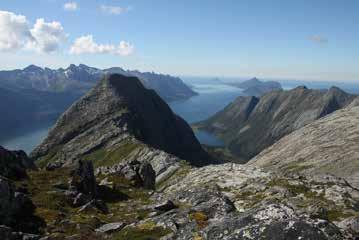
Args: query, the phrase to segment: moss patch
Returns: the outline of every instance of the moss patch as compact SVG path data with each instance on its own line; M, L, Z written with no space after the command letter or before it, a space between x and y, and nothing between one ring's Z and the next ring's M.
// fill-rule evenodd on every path
M84 160L88 160L93 161L95 167L108 166L112 166L118 163L119 163L133 151L138 148L140 144L129 141L113 149L107 150L103 148L101 148L84 156L83 157Z
M168 235L171 231L160 226L157 226L154 222L150 221L149 221L134 227L130 226L125 228L118 233L115 234L111 236L111 239L118 240L130 240L128 239L135 240L155 240L159 239L164 236Z
M201 229L205 228L208 224L208 217L204 212L198 211L194 211L196 212L191 212L189 215L189 219L192 220L194 220L197 224L197 226Z

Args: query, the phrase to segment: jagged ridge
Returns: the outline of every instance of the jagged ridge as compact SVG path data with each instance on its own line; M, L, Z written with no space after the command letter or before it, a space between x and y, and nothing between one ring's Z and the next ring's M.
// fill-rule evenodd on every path
M276 90L263 95L261 98L251 97L238 97L233 103L229 104L226 108L207 120L198 124L202 128L204 128L218 135L225 140L230 150L238 156L245 160L249 160L265 148L271 145L284 136L314 121L315 120L346 106L356 97L346 93L338 88L333 87L328 90L312 90L305 87L298 87L292 90L286 91Z

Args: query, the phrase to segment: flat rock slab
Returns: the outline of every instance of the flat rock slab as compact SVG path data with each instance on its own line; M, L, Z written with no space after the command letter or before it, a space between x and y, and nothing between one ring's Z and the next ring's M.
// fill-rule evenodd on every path
M99 228L98 228L94 231L101 233L111 233L116 231L120 231L123 227L125 227L126 224L122 222L114 222L116 223L112 223L106 224L104 225Z

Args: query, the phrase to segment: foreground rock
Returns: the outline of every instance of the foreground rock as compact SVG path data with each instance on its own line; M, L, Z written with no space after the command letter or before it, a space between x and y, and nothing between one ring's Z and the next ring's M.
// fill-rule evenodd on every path
M153 91L145 89L137 78L118 75L108 75L94 88L62 115L43 143L33 151L32 156L45 162L62 162L66 165L70 165L82 158L94 160L96 166L115 164L142 145L148 145L175 155L187 160L196 165L201 165L212 162L195 137L191 129L186 122L174 114L162 99Z
M248 163L249 165L258 166L273 170L290 173L291 172L311 175L324 174L332 174L336 176L344 178L353 186L359 189L359 110L359 106L352 106L339 110L296 131L280 140L272 146L262 152Z
M19 179L23 178L27 176L26 171L28 169L35 169L35 166L32 160L28 158L25 152L23 151L10 151L0 146L0 175L12 179Z
M298 87L292 90L286 91L277 90L265 94L259 98L255 97L239 97L232 103L209 119L198 124L198 127L203 128L214 133L223 139L230 151L244 160L247 161L286 135L324 116L349 105L356 96L348 94L338 88L333 87L326 91L322 90L312 90L305 87Z
M70 189L72 189L81 193L87 194L93 198L95 198L97 194L97 186L96 179L94 175L94 170L93 165L91 161L83 161L79 160L77 168L72 172L72 174L70 182Z
M204 239L351 239L356 235L351 228L354 223L346 224L344 222L356 215L356 208L359 198L359 191L347 185L343 179L323 176L309 177L295 175L291 176L284 176L269 172L264 172L258 168L234 164L215 165L193 170L189 173L179 183L169 183L162 194L154 195L155 199L169 198L185 207L169 211L151 218L157 224L171 228L173 232L171 239L190 239L196 237Z
M7 179L0 176L0 225L4 225L0 231L0 237L9 235L7 234L13 235L20 231L29 232L37 232L39 227L40 222L36 221L37 219L33 216L35 209L34 205L29 197L23 193L17 192L14 185Z

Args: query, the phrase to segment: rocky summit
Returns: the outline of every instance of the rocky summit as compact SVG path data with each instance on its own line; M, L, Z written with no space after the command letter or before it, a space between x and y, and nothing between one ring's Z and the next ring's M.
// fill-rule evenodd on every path
M202 165L212 162L197 140L188 124L178 116L174 114L165 102L152 90L145 89L137 78L114 74L105 77L101 82L67 110L58 120L56 124L50 131L46 139L30 155L41 162L60 162L66 165L70 165L81 159L93 160L96 166L107 166L118 162L135 150L146 146L159 149L187 160L194 165Z
M269 146L277 141L284 136L316 120L350 104L356 96L346 93L337 87L333 87L328 90L314 90L303 87L298 87L289 91L277 90L265 94L259 98L255 97L239 97L232 103L209 119L195 125L214 133L224 140L230 151L239 157L244 161L247 161Z

